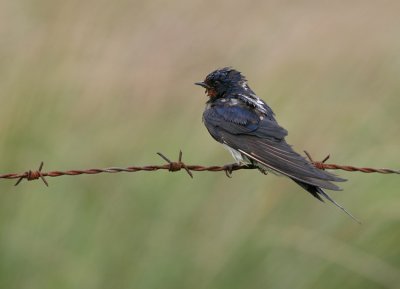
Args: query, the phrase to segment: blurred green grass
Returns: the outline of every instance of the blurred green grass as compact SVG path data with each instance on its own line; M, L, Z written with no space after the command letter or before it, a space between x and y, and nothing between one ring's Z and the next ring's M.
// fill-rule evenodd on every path
M398 1L364 2L279 1L243 3L200 1L158 1L146 2L124 1L42 1L4 1L0 3L0 132L0 172L16 172L35 167L44 159L46 170L150 164L163 162L154 152L160 151L174 159L182 148L186 163L210 165L231 162L230 155L211 139L200 120L206 96L193 84L215 68L230 65L244 72L252 88L272 106L280 123L289 130L288 140L299 152L307 148L318 160L330 152L334 163L398 168L399 143L400 71ZM17 187L6 181L0 182L0 288L364 288L398 288L400 282L399 177L338 172L350 181L343 184L344 191L331 194L364 222L360 227L333 206L318 203L286 179L242 171L229 180L221 173L196 173L193 181L183 173L170 174L165 172L50 178L50 188L45 188L40 182L24 183Z

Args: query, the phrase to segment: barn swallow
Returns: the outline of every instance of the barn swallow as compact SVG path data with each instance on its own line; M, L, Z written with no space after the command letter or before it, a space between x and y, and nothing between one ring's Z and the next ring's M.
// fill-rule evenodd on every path
M268 105L253 92L244 76L238 71L230 67L218 69L207 75L204 81L194 83L205 89L208 99L203 116L203 121L208 131L214 139L225 146L231 153L237 164L247 165L258 168L263 172L271 171L281 175L287 176L320 201L327 199L356 221L360 222L342 206L330 197L323 189L334 190L342 190L334 182L347 181L323 170L317 168L308 160L294 151L290 145L284 140L288 132L277 123L274 113Z

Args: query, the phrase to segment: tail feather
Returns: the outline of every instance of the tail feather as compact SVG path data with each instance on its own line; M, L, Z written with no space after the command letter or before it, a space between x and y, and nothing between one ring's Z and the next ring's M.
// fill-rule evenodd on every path
M333 199L319 187L312 185L293 179L295 182L307 191L313 196L324 203L324 199L321 197L323 197L328 200L345 213L351 218L358 223L361 224L361 222L356 218L348 211L341 205L338 203Z

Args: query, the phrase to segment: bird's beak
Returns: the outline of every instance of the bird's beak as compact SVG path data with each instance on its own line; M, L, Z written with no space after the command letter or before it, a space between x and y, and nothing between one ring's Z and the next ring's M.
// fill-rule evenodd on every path
M210 89L211 87L205 83L203 82L197 82L193 84L201 86L207 89Z

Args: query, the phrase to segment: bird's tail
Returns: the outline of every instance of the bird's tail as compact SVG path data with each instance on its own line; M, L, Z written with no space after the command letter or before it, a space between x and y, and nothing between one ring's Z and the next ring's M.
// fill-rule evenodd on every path
M291 179L294 181L303 188L316 198L321 201L324 202L324 198L328 200L343 211L345 213L355 221L360 224L362 223L356 218L341 205L338 203L333 199L319 187L314 185L299 181L295 179Z

